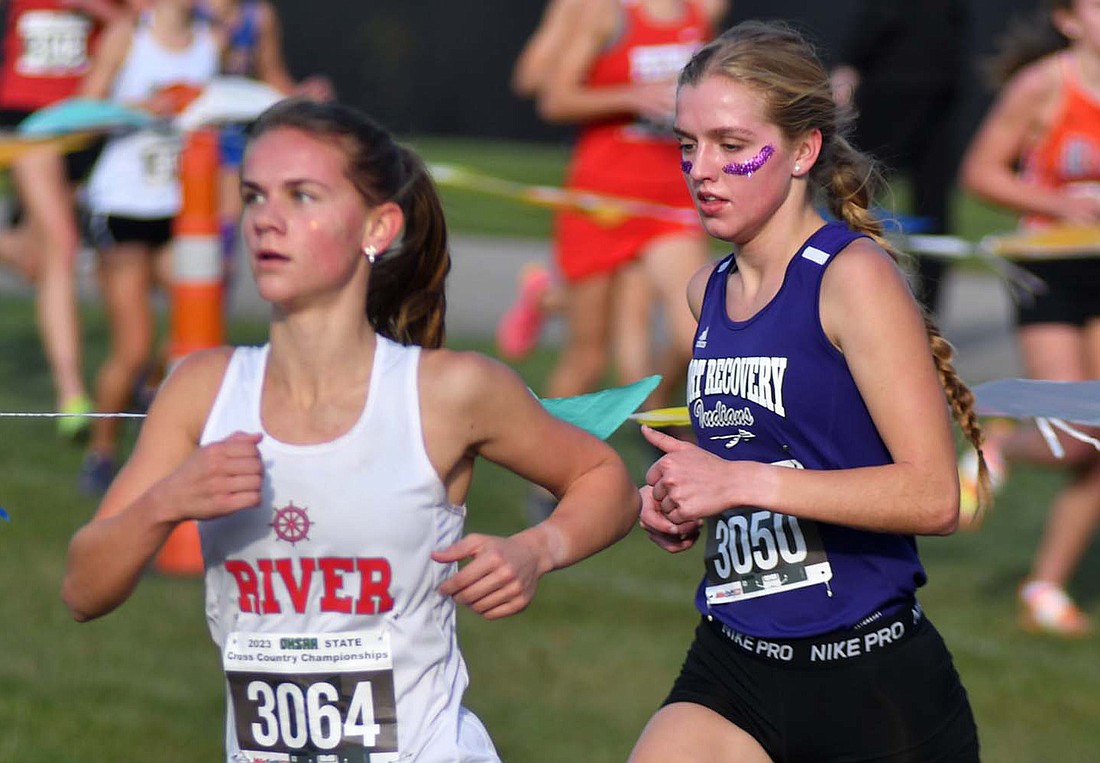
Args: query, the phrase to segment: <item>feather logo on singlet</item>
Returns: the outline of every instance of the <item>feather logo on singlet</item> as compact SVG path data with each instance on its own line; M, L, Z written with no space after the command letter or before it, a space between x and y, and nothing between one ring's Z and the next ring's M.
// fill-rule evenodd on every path
M725 435L713 436L709 439L716 440L726 440L725 444L725 448L729 449L734 447L743 441L751 440L755 438L755 434L750 431L738 427L738 433L731 435Z

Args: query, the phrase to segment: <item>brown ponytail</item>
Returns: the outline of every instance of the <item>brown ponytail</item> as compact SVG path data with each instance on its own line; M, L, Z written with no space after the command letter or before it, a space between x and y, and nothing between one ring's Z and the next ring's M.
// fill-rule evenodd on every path
M377 331L399 342L433 348L442 347L445 337L445 280L451 264L442 204L427 170L418 156L406 147L399 147L406 181L392 198L405 213L404 235L396 246L383 254L374 266L368 291L368 317Z

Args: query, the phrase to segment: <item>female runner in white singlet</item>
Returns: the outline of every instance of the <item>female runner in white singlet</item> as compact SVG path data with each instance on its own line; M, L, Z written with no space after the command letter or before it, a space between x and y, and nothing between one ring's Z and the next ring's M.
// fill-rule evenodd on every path
M290 100L273 107L253 125L242 171L243 229L259 294L273 305L269 344L256 348L219 348L190 356L170 375L151 407L134 452L106 494L95 516L72 540L62 595L77 620L104 616L125 601L173 528L183 520L199 520L206 571L207 614L212 637L221 650L227 690L227 760L241 760L470 761L499 760L481 723L460 705L468 677L455 637L455 602L492 619L526 608L542 574L584 558L621 538L637 519L641 501L624 466L610 446L548 414L512 370L478 354L441 350L448 252L441 204L422 161L367 118L343 106ZM560 495L560 505L546 521L509 537L462 534L467 492L479 454Z

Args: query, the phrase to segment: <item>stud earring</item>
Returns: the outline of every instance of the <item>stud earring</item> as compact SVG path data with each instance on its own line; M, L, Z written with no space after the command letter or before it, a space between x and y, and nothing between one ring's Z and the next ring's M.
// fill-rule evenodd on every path
M371 265L375 264L378 254L376 247L374 245L368 244L363 249L364 254Z
M801 172L801 168L800 164L796 163L793 168L795 174L799 174Z

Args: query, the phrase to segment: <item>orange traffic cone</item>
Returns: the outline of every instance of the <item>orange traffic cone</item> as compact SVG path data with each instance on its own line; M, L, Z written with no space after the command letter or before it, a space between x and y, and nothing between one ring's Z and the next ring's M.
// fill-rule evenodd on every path
M215 130L201 129L186 134L179 165L182 200L180 214L175 218L173 248L171 255L170 330L169 351L173 365L191 352L224 344L222 261L219 237L217 190L219 169L218 138ZM168 539L154 563L158 572L174 575L202 575L203 565L197 525L193 522L185 522L178 526Z
M204 569L197 523L193 521L186 521L177 526L162 547L155 561L155 569L162 574L178 576L195 576L203 574Z
M173 361L178 361L191 352L224 344L222 259L219 232L217 193L219 174L218 136L213 130L201 129L186 135L179 168L182 197L181 211L175 220L171 270L170 352Z

